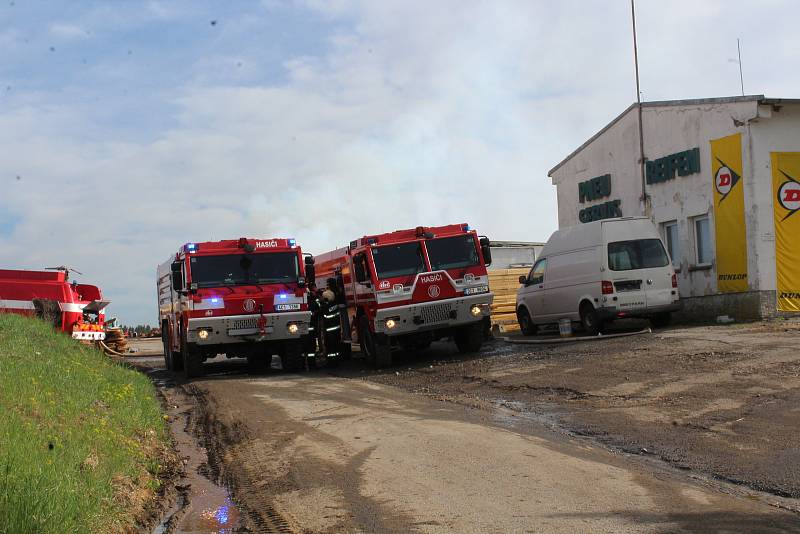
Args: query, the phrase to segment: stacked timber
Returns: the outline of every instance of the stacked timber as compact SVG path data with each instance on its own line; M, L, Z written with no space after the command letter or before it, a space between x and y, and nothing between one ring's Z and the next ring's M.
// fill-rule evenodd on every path
M518 268L500 269L488 271L490 290L495 294L491 308L491 314L492 326L496 325L501 332L514 331L519 329L516 314L516 293L520 286L518 278L522 275L527 275L530 269L529 267Z
M108 328L106 331L106 335L104 343L111 349L117 352L124 353L127 351L127 341L121 328Z

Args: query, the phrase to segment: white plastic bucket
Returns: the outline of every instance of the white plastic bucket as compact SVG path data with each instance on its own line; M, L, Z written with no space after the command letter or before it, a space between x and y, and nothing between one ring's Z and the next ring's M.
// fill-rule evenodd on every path
M560 319L558 323L559 327L559 333L561 337L572 337L572 324L570 319L564 318L565 319Z

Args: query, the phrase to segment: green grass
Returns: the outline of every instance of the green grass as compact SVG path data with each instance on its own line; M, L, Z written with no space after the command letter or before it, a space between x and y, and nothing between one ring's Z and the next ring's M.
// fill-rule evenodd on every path
M20 533L107 532L125 530L131 526L133 506L151 497L158 485L159 451L168 438L167 428L152 385L144 375L114 363L99 351L82 345L40 321L8 314L0 314L0 533Z

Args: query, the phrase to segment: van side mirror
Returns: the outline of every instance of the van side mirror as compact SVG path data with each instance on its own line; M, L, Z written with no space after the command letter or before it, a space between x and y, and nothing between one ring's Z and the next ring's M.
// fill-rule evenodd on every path
M487 266L491 265L492 261L492 256L491 251L490 242L489 238L484 236L480 238L480 242L481 252L484 259L485 265Z
M305 269L306 279L307 283L312 284L315 282L315 259L311 256L305 256L304 261L305 265Z
M171 269L172 289L177 292L180 292L183 288L182 265L180 261L171 263Z
M519 278L519 283L522 285L527 285L527 277L524 275L520 275Z

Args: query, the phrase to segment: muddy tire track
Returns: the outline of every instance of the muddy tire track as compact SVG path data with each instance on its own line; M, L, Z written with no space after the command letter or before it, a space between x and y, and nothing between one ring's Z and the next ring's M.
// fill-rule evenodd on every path
M232 466L248 471L248 466L256 468L264 465L265 458L258 448L245 446L254 439L249 435L245 426L236 421L231 425L226 425L215 416L215 402L199 387L190 384L183 387L184 391L195 400L194 414L190 419L190 430L207 451L208 459L206 476L228 489L244 518L244 527L254 532L285 534L291 534L302 531L294 527L274 508L272 498L277 489L275 485L281 486L282 491L288 485L288 481L274 481L269 484L254 482L254 478L241 476Z

